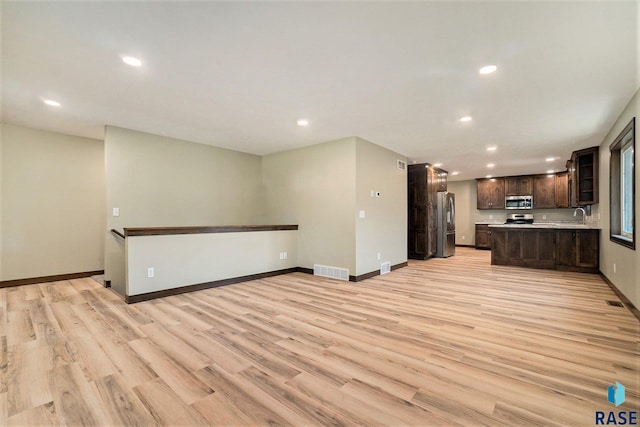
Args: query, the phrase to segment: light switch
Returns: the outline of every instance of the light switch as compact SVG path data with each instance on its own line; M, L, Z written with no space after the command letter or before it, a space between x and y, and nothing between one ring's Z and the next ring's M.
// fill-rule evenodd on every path
M114 217L118 217L119 215L119 208L115 207L114 207L112 211L113 218Z
M359 218L365 218L365 210L360 210L359 213Z

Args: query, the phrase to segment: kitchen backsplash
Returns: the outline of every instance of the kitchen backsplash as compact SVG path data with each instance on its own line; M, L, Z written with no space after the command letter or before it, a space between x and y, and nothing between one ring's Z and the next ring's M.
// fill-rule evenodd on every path
M492 223L490 222L500 223L504 223L506 219L507 215L514 213L533 213L534 217L534 222L583 222L582 212L578 212L576 216L574 216L575 209L556 209L512 211L499 210L491 211L480 210L474 209L473 218L473 223L483 222ZM591 223L599 223L599 214L597 205L593 205L591 215L586 217L584 221Z

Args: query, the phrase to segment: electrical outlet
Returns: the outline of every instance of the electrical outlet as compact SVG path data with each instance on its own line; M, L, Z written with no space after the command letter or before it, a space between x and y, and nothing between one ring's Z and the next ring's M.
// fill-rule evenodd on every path
M616 272L616 265L614 262L613 267L613 271L615 275Z
M114 217L118 217L119 215L119 208L115 207L112 210L112 216Z
M542 218L544 220L548 219L547 218L547 215L543 215Z
M465 236L463 234L461 237L461 240L465 240Z
M365 210L360 210L359 213L359 218L365 218Z
M381 260L381 254L379 251L377 254L377 260Z
M285 252L283 254L283 259L287 260L288 258L288 254L289 253Z
M147 276L148 278L152 278L155 277L155 271L153 267L149 267L147 270Z

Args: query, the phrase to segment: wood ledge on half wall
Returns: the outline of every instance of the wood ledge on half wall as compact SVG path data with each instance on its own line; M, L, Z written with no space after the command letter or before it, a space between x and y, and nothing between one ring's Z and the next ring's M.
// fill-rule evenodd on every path
M249 232L266 231L277 231L298 230L298 224L294 225L242 225L220 226L190 226L168 227L146 227L124 228L125 236L129 237L140 236L167 235L192 234L219 233Z

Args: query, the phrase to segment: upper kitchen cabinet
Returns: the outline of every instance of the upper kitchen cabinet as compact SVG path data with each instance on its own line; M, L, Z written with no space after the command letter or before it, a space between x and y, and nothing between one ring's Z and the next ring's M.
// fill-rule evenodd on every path
M568 172L562 172L556 174L555 183L555 190L556 208L570 208L569 191L569 183Z
M437 174L437 191L439 192L443 192L447 191L447 180L448 172L438 168L434 168Z
M598 156L599 146L589 148L573 152L571 158L567 163L569 175L570 191L571 206L582 206L596 204L598 203Z
M505 178L485 178L483 179L477 179L477 209L481 210L496 209L505 209Z
M512 177L505 177L505 188L506 196L512 196L533 195L533 180L531 176L516 176Z
M533 177L533 209L547 209L556 208L556 178L554 174L549 174L547 175L537 175Z

